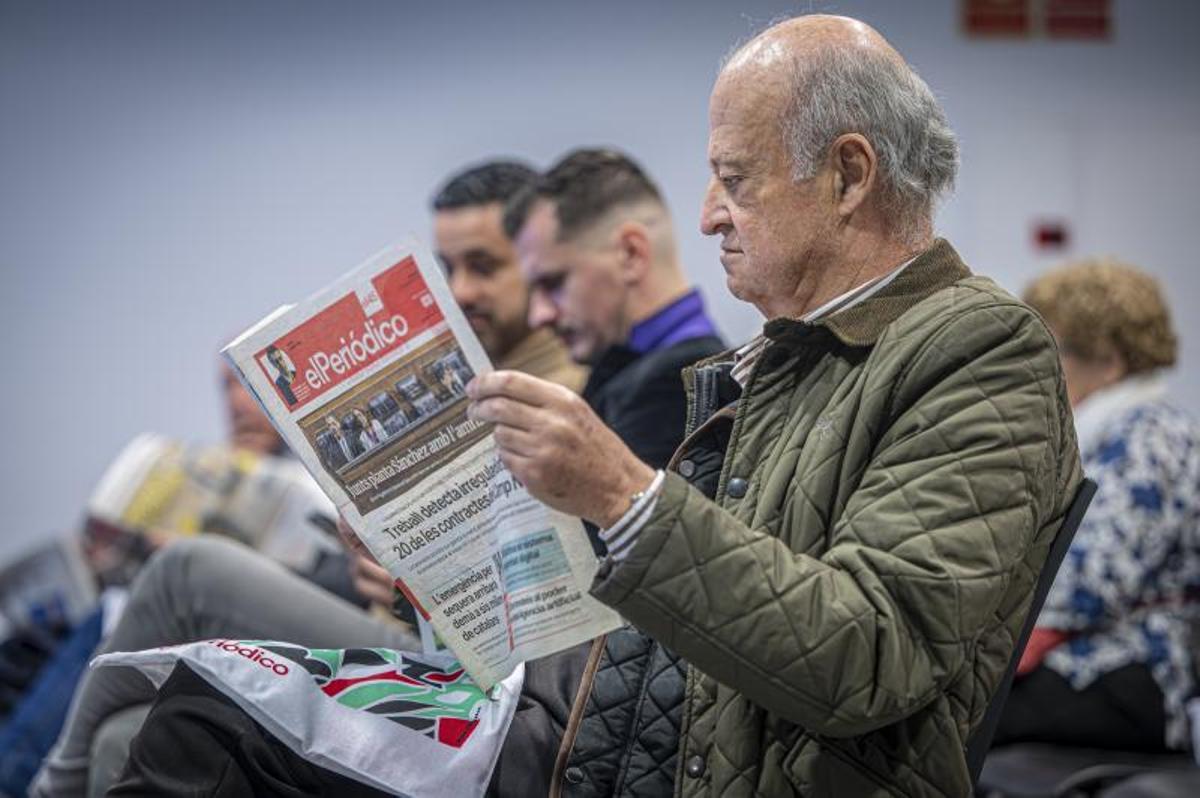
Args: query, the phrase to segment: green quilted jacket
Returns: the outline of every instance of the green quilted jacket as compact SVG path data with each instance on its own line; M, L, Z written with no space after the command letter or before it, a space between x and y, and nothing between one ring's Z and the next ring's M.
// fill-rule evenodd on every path
M686 796L966 796L970 791L964 749L1012 652L1040 567L1082 475L1056 347L1041 318L987 279L972 275L949 244L940 240L885 288L865 302L814 324L778 319L765 325L768 342L735 406L713 413L690 434L673 461L678 468L691 447L724 423L728 442L714 502L676 473L670 473L652 516L624 561L601 569L594 595L689 662L675 793ZM696 385L727 353L684 372L694 397Z

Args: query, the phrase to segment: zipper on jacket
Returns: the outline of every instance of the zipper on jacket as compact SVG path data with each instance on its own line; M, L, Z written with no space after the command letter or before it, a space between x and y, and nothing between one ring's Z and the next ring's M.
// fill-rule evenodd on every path
M693 370L693 388L689 416L686 420L685 437L692 432L718 409L718 391L720 367L717 363L698 367Z

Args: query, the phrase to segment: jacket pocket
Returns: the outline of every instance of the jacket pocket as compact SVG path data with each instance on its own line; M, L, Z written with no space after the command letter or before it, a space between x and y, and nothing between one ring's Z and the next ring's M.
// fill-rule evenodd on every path
M784 772L794 791L800 796L837 796L841 798L881 798L901 795L888 785L886 779L870 770L850 754L837 748L835 744L824 742L810 735L804 735L790 750L782 763Z

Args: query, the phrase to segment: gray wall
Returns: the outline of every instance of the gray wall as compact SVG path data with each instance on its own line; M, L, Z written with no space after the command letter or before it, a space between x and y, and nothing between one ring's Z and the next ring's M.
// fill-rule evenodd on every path
M300 298L408 230L427 237L427 195L448 170L482 156L511 153L543 163L579 144L619 144L643 160L662 183L675 210L685 261L729 336L744 339L756 329L755 313L726 297L714 243L699 236L696 217L705 180L706 98L718 59L735 41L798 6L783 2L565 3L53 2L0 0L0 316L5 394L0 560L38 538L71 528L104 463L135 433L150 429L197 441L220 438L224 423L215 388L216 348L280 302ZM1193 258L1200 195L1200 105L1195 102L1200 4L1165 0L1117 0L1116 39L1108 44L969 42L958 34L955 0L851 1L799 5L860 16L879 27L920 70L944 101L963 142L964 164L957 194L941 213L940 226L974 266L1014 290L1050 262L1031 248L1029 224L1035 216L1065 216L1076 236L1070 254L1110 251L1141 263L1165 280L1186 344L1179 393L1196 410L1200 369L1200 321L1188 311L1200 295Z

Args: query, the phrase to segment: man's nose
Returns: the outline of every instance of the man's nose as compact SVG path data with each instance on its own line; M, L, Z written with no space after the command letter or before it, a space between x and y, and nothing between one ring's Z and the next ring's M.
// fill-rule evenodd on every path
M449 274L449 285L454 299L458 305L465 307L476 304L479 298L478 282L462 269L456 269Z
M534 329L546 326L553 326L557 320L559 315L557 307L544 291L536 290L531 292L528 314L528 325Z
M732 224L724 200L724 190L715 176L710 178L702 204L700 218L700 231L706 235L714 235L722 233Z

